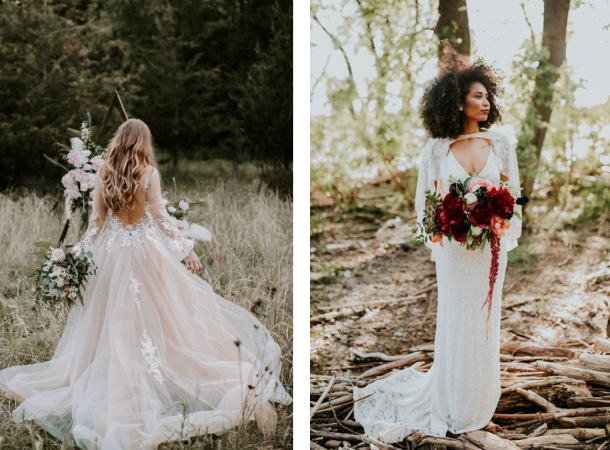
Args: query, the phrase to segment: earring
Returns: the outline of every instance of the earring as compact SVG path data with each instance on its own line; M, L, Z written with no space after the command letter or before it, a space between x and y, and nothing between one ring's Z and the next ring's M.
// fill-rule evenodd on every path
M464 109L461 107L458 109L461 111Z

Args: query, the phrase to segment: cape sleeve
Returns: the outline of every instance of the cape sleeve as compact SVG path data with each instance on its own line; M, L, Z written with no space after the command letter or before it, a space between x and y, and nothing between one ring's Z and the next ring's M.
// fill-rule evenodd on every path
M505 182L509 185L511 193L517 197L521 196L521 185L517 157L515 148L504 134L500 134L499 144L500 150L500 173L504 175L509 179ZM507 247L507 252L518 246L518 240L521 236L522 230L522 220L514 215L509 222L511 227L507 230L503 239ZM522 218L522 205L515 204L513 212L517 212Z
M437 143L437 139L430 139L422 151L420 162L415 200L415 208L417 215L417 221L421 222L424 218L426 190L435 190L434 181L440 179L439 170L437 160L434 156L434 150ZM437 244L428 241L425 245L432 250L431 255L431 260L436 261L435 251Z

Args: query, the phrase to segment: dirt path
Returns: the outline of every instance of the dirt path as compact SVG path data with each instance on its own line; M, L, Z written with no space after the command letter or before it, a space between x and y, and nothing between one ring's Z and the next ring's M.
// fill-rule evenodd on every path
M408 353L408 347L433 342L436 323L436 279L434 262L430 261L430 252L427 248L415 245L411 231L404 222L381 210L367 210L344 213L328 208L312 208L311 299L311 372L317 374L327 374L333 372L359 373L371 364L355 364L352 349L367 352L382 352L391 355ZM548 215L542 223L551 223L553 228L534 230L533 237L509 253L509 262L503 291L501 341L526 341L543 345L558 344L583 348L591 344L594 337L608 337L610 279L608 275L610 239L598 236L590 229L556 225L558 218ZM344 308L338 307L365 303L369 304ZM597 271L604 274L597 277L590 276Z

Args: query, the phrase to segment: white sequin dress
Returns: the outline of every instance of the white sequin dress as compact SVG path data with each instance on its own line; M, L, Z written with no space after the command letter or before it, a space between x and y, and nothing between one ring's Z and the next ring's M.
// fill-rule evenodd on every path
M491 248L488 244L483 252L467 250L457 242L443 238L443 245L429 243L436 266L438 290L437 322L434 345L434 363L426 373L409 368L398 371L363 388L354 388L354 399L374 394L355 403L355 417L362 425L367 435L388 443L399 442L414 431L429 435L444 437L448 431L457 434L482 428L490 421L501 396L499 350L502 289L507 261L507 251L515 247L521 232L521 222L515 215L510 221L511 227L500 241L499 269L493 296L488 339L486 335L487 306L482 308L489 289L489 272L491 261ZM426 189L434 190L434 180L440 181L440 190L443 195L448 192L450 174L454 179L465 180L469 175L448 148L451 143L467 137L487 138L493 146L484 168L479 175L498 185L501 172L521 192L515 152L505 136L496 132L484 131L451 139L434 139L429 142L422 154L418 183L416 205L419 221L423 215ZM521 206L516 205L515 211L521 212Z

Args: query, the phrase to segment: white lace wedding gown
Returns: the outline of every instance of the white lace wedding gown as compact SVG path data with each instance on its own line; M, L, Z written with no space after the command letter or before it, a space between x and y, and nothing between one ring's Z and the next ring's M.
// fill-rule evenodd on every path
M34 419L54 437L85 449L154 449L159 443L209 433L220 434L253 417L253 406L266 405L260 411L270 412L268 400L287 404L293 401L279 381L281 367L279 347L265 327L249 312L215 294L209 285L180 263L193 248L193 241L184 238L171 221L162 200L158 172L151 173L149 166L144 183L145 212L136 224L125 226L117 216L105 208L97 176L93 210L86 235L73 251L92 250L98 273L90 277L84 292L84 308L79 302L73 308L52 359L43 363L6 368L0 372L0 388L6 396L22 402L13 412L14 421Z
M355 407L355 419L361 423L367 435L388 443L401 441L413 431L445 438L447 431L457 434L482 428L490 421L501 395L499 350L502 289L507 261L507 251L515 247L521 232L521 221L514 215L507 233L500 241L499 269L493 295L491 314L489 318L489 340L486 335L487 306L481 308L488 294L491 246L487 244L483 252L467 250L458 243L443 237L443 245L429 243L436 266L438 293L437 324L434 345L434 363L425 374L410 367L363 387L354 389ZM465 180L469 175L449 150L450 144L461 139L475 137L488 139L493 147L485 166L479 175L498 185L501 172L508 177L508 182L520 189L519 177L515 152L505 136L496 132L484 131L479 133L461 136L456 139L432 139L422 153L416 198L416 207L419 221L423 216L426 189L434 190L434 180L440 181L440 189L443 196L449 191L449 175L458 180ZM521 206L516 205L515 211L521 212Z

